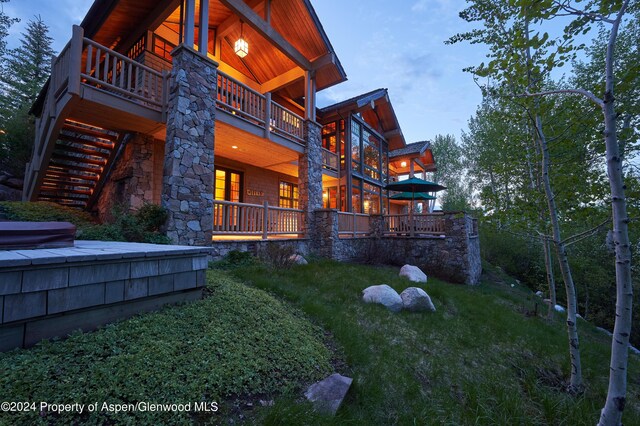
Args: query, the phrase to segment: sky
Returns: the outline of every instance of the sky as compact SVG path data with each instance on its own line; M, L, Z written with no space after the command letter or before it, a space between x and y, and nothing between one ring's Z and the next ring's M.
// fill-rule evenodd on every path
M424 140L432 140L438 134L453 134L459 141L461 132L481 101L481 94L471 75L461 70L466 67L478 64L484 60L484 48L467 44L445 45L444 41L453 35L472 28L457 15L465 6L465 0L312 0L313 5L347 75L349 81L324 90L318 94L318 107L326 106L378 88L389 88L389 95L407 143ZM4 10L9 16L21 18L21 22L12 28L8 41L9 47L15 47L27 21L39 14L49 27L55 52L60 51L70 38L72 25L79 24L94 0L11 0L4 4Z

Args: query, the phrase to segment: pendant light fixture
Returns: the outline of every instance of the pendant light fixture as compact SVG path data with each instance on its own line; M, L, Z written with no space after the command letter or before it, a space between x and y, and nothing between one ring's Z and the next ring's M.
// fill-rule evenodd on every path
M235 42L234 49L235 53L241 58L243 58L248 55L249 47L247 42L243 37L243 23L241 20L241 34L239 39Z

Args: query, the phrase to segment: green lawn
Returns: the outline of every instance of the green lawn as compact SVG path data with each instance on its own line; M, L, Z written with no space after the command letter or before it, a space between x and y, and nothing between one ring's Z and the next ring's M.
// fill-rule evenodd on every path
M606 394L609 339L581 320L580 325L583 366L587 389L583 396L571 397L562 390L569 370L566 332L559 316L551 323L532 314L541 300L495 271L478 287L448 284L432 279L424 286L437 307L437 313L392 313L380 306L361 303L361 291L369 285L386 283L400 291L412 284L397 276L398 268L343 264L329 261L318 261L284 270L246 263L229 271L210 270L206 300L139 316L88 334L76 333L66 340L42 343L33 348L0 354L0 391L4 400L64 403L129 403L141 401L159 403L218 402L219 411L213 414L144 412L115 414L100 412L78 414L0 413L0 424L144 424L315 424L381 425L385 424L594 425ZM305 387L335 371L355 379L337 418L319 417L301 397ZM640 424L640 360L634 355L631 359L625 424Z
M347 363L339 372L355 379L349 395L335 420L324 419L328 423L361 424L446 424L591 425L596 424L605 396L608 377L609 339L587 323L580 321L582 357L587 390L581 397L572 397L563 392L569 369L568 344L563 321L559 314L552 324L532 314L540 300L528 290L510 284L514 281L493 272L493 280L474 287L449 284L432 279L424 286L438 308L436 313L392 313L378 305L367 305L360 302L361 291L369 285L387 283L399 292L412 284L397 276L398 268L362 266L321 261L287 271L266 271L259 267L235 269L234 274L249 284L273 293L301 309L316 322L332 334ZM628 400L624 424L640 424L639 378L640 360L634 354L631 358ZM283 402L260 418L265 423L277 424L285 417L288 423L306 424L307 412L288 402Z

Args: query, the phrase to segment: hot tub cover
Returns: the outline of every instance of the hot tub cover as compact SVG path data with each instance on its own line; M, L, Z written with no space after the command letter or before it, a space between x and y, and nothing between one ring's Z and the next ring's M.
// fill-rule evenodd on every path
M0 250L27 249L59 248L66 247L73 247L76 230L76 226L68 222L14 222L8 221L4 222L0 221Z

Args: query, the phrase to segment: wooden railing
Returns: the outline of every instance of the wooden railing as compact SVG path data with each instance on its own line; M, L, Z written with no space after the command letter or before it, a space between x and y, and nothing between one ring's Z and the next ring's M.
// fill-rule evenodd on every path
M271 120L270 122L274 132L283 134L289 138L293 138L299 141L304 141L303 128L303 118L275 102L272 100L270 109L271 113Z
M339 159L338 154L332 152L322 147L322 161L323 167L334 171L338 171L338 165Z
M216 102L217 107L265 129L267 133L272 132L300 143L304 143L303 125L304 119L288 109L271 100L270 94L263 95L245 85L239 81L218 70L218 92Z
M339 234L350 234L353 236L363 236L371 233L370 226L370 216L366 214L343 212L338 212L338 230Z
M262 236L263 239L267 239L269 235L302 234L302 210L269 206L268 201L262 205L231 202L214 200L213 235L253 235Z
M162 111L164 104L163 90L165 85L165 78L162 73L144 65L99 44L87 38L83 38L83 63L81 67L81 74L82 84L90 85L116 94L129 99L140 101L149 107L158 111Z
M414 235L418 234L444 235L445 231L445 218L439 214L416 214L412 215L406 214L398 215L384 215L384 234L401 234Z
M265 119L265 97L261 94L253 90L227 75L218 70L218 82L217 107L232 113L244 119L264 127Z

